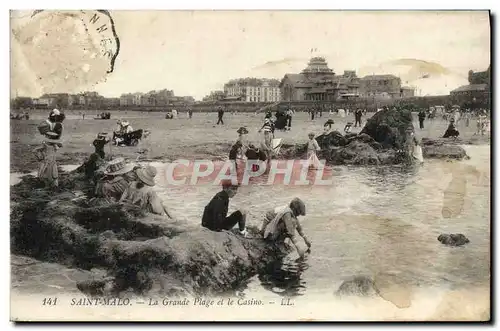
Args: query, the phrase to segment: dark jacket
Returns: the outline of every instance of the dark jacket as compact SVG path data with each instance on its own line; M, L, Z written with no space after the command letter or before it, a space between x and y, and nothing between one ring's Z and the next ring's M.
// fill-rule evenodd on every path
M229 196L226 191L221 191L215 195L205 208L202 219L202 226L209 229L213 231L219 231L223 228L220 226L227 216L229 203Z

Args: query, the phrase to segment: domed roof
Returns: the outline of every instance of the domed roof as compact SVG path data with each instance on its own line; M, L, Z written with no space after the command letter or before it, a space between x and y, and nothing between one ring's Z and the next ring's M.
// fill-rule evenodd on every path
M325 58L321 57L314 57L310 59L310 60L307 67L302 71L303 74L318 73L328 74L332 74L333 70L329 68Z

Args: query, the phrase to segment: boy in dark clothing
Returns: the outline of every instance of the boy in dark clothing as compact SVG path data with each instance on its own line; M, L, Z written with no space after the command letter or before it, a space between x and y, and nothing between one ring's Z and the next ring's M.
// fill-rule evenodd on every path
M246 213L239 210L232 213L231 215L227 216L228 211L229 201L237 192L238 186L232 185L230 181L224 181L222 184L222 191L216 194L205 208L202 219L202 226L210 230L219 232L223 230L231 230L238 223L240 234L246 237L247 233L245 225L246 221Z
M424 129L424 121L426 117L426 114L425 110L421 110L418 114L419 123L420 129Z
M109 140L107 137L107 133L99 133L97 137L93 142L94 147L95 149L95 153L98 154L103 160L105 157L104 147L108 142L109 144Z

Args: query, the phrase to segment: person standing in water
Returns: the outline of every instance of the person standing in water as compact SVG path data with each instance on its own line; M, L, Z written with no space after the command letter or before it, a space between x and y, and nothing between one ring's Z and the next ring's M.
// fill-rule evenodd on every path
M315 138L315 134L311 132L311 133L308 134L309 139L307 147L307 158L309 162L309 168L316 169L318 169L320 162L317 156L317 152L319 152L320 148L318 143Z

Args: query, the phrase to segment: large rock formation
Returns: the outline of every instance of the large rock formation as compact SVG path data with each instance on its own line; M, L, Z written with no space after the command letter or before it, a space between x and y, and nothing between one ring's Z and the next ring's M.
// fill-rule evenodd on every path
M62 189L55 191L35 188L37 180L29 175L17 185L11 187L13 201L11 215L11 253L32 257L45 262L56 262L71 268L91 269L99 268L107 271L106 277L79 280L78 289L92 295L117 294L130 291L146 294L171 295L185 293L202 294L228 291L258 272L259 268L274 259L279 259L283 253L277 248L264 242L257 234L257 229L251 229L255 239L246 239L232 232L212 232L195 225L190 225L185 221L176 221L153 215L120 204L94 207L89 206L84 194L88 194L89 188L81 179L82 175L74 172L61 174Z
M395 149L398 150L404 148L406 141L406 130L409 128L413 128L411 111L399 111L394 109L392 110L383 110L376 113L370 118L367 120L366 124L360 133L369 135L371 137L385 148Z

